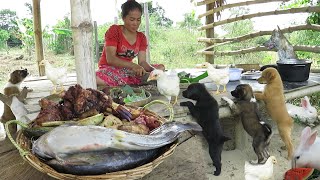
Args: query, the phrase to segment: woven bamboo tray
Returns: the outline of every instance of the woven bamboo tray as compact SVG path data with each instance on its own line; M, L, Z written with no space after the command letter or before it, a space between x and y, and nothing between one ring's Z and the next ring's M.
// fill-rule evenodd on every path
M55 170L48 165L43 162L33 154L31 150L32 144L31 140L23 135L22 131L18 131L16 141L14 141L8 129L10 124L18 124L21 122L17 120L9 121L5 124L5 126L8 137L18 150L23 159L36 169L43 173L44 173L54 178L59 179L68 179L91 180L104 179L108 180L131 179L138 179L143 177L151 172L155 168L160 164L167 158L173 154L178 143L176 141L172 144L160 155L151 162L135 168L128 170L119 171L115 172L98 175L76 175L60 173ZM163 123L167 121L171 121L173 118L173 110L172 106L162 101L156 100L148 104L143 108L146 114L151 115L157 117L159 121ZM147 107L156 103L161 103L166 105L170 112L170 117L168 120L147 109Z

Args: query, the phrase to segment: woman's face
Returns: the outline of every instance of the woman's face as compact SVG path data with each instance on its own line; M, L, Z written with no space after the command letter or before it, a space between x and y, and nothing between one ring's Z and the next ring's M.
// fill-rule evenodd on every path
M124 24L125 28L131 32L136 32L138 29L141 23L141 15L142 15L140 11L137 9L135 9L131 11L130 10L127 16L123 17Z

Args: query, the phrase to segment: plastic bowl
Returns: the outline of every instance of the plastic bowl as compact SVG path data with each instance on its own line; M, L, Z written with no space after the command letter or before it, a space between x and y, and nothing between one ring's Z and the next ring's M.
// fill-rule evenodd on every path
M241 79L241 74L243 70L242 68L229 68L229 81L237 81Z

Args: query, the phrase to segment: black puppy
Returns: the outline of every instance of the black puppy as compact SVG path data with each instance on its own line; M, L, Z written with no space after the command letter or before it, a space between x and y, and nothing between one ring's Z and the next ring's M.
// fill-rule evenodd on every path
M203 129L203 134L207 141L209 146L209 153L214 165L217 168L213 175L217 176L221 174L221 155L224 142L231 139L228 137L224 136L219 120L219 109L217 101L212 97L206 89L204 85L199 83L195 83L188 86L187 90L182 92L182 96L186 98L191 99L196 101L195 105L189 101L179 103L182 106L187 106L192 116L196 119L198 123Z
M242 124L245 130L253 139L252 145L255 152L258 158L258 164L264 164L270 156L268 150L268 146L270 142L271 137L273 133L270 125L260 120L260 114L258 111L258 105L254 96L253 91L250 85L246 84L239 84L235 90L231 91L231 95L236 98L237 102L234 103L232 100L226 97L222 97L222 100L226 101L234 114L237 115L239 114L242 122ZM252 165L254 163L251 161Z

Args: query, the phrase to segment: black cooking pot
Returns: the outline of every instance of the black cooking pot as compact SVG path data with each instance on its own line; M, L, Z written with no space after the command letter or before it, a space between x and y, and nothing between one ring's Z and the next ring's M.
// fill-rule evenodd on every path
M278 70L282 80L285 81L296 82L300 82L305 81L309 79L310 69L311 64L312 62L308 60L290 59L288 60L281 60L277 61Z

